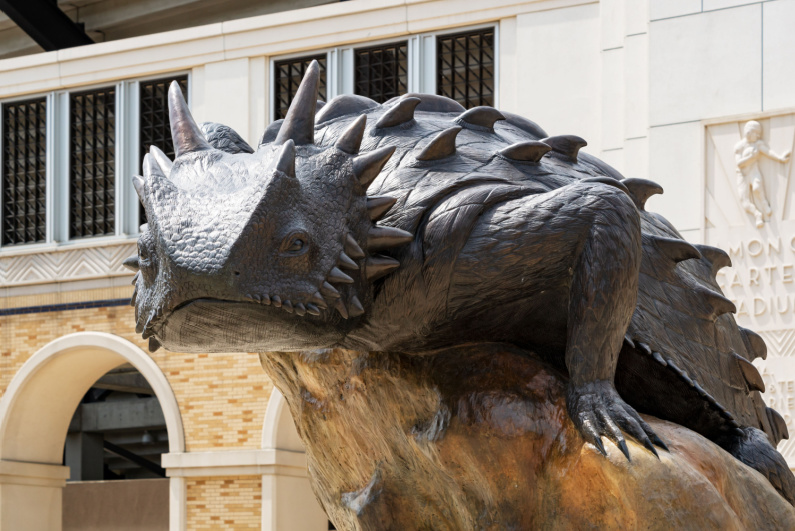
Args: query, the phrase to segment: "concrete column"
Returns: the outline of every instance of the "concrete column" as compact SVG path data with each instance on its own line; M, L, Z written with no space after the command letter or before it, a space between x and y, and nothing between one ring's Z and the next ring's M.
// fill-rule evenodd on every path
M60 531L62 527L62 490L69 475L69 467L57 465L0 460L0 531Z
M103 460L103 434L79 432L67 434L65 445L65 461L71 470L70 481L92 481L104 479Z
M320 506L315 497L307 477L275 474L277 475L262 475L262 531L278 531L286 529L291 529L297 531L318 531L327 529L328 518Z

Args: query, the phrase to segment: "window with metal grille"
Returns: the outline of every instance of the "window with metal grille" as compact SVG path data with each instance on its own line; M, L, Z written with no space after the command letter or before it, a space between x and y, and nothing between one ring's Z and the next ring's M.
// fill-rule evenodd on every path
M407 92L408 78L408 63L407 59L408 43L405 41L378 46L356 49L354 53L355 57L355 93L372 99L380 103Z
M25 101L3 104L3 144L2 241L3 245L38 242L44 241L46 237L46 101L44 97Z
M101 89L70 94L70 237L74 238L110 234L115 233L115 87Z
M182 90L183 95L187 101L188 76L184 75L148 81L139 82L139 105L140 149L139 164L152 145L161 149L172 161L175 154L171 135L168 106L168 91L172 81L176 80ZM141 205L139 219L144 223L145 213Z
M318 97L322 100L326 101L326 54L304 57L274 62L274 119L284 118L295 95L306 70L312 60L317 60L320 68L320 73Z
M437 93L455 100L467 108L484 105L493 106L494 95L494 28L489 28L481 30L437 36Z

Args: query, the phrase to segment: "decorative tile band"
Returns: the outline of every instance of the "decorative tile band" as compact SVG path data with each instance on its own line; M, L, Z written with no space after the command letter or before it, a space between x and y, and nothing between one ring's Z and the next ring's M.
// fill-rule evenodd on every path
M123 267L122 261L136 252L136 243L127 243L67 250L59 250L4 257L0 257L0 287L4 287L88 279L127 275L131 273Z
M128 297L123 299L116 299L92 301L58 304L41 306L24 307L5 309L0 309L0 317L14 315L63 311L84 309L105 307L122 306L127 306L131 302Z

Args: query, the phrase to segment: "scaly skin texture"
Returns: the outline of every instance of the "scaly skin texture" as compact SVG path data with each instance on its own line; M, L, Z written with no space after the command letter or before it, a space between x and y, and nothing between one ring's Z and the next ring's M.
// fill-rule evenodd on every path
M137 270L135 300L138 331L150 339L150 347L187 351L291 351L324 348L398 352L417 356L464 343L506 343L536 354L567 375L566 408L581 438L606 454L602 437L612 440L629 460L625 432L654 454L667 446L635 409L682 424L712 440L765 475L790 502L795 501L795 479L774 446L787 432L779 415L764 406L759 393L761 380L749 360L764 353L764 345L753 332L738 328L731 314L733 306L720 292L713 275L729 259L719 249L687 245L664 218L644 211L647 197L662 190L652 182L623 178L605 163L578 151L586 142L575 136L549 137L534 123L484 107L466 111L452 100L433 95L407 95L381 105L359 96L341 96L316 111L318 67L311 65L285 119L268 127L256 152L225 126L195 124L177 87L169 93L172 130L177 157L173 164L155 148L144 160L144 177L134 180L149 219L130 267Z

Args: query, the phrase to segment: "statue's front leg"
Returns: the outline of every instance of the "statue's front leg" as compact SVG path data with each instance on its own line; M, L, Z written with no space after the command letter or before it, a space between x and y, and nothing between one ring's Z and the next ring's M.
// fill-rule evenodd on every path
M570 416L584 438L605 453L600 437L612 439L629 459L629 454L621 430L633 436L655 453L653 443L665 449L664 444L637 412L620 397L614 387L614 377L622 342L636 305L641 254L641 233L639 215L630 197L616 184L612 185L608 179L598 179L602 182L583 182L570 191L580 197L572 199L583 203L581 215L592 222L585 234L573 266L568 312L567 338L565 360L570 376L567 394L567 406Z

